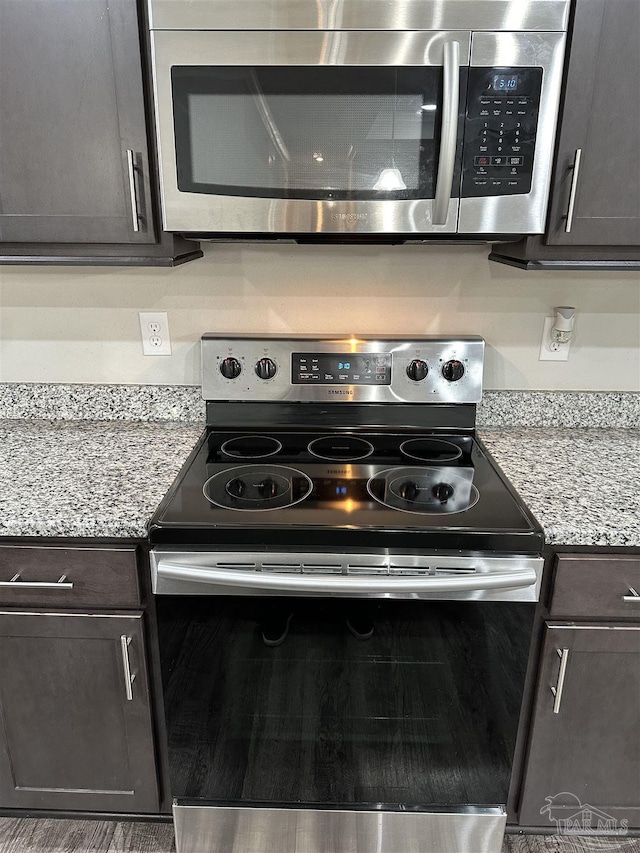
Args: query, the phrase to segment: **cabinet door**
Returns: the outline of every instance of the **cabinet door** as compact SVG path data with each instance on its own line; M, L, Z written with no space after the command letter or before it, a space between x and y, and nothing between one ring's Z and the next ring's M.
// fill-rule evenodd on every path
M610 829L620 828L623 820L632 828L640 825L640 626L626 624L587 626L548 624L541 663L520 811L520 825L554 827L554 821L570 821L572 826L603 826L611 819Z
M149 171L136 0L0 0L0 213L0 239L4 242L123 243L153 243L155 239L151 217Z
M146 674L141 615L42 614L0 611L0 806L35 809L70 809L123 812L154 812L159 808L149 698Z
M577 0L553 189L547 242L552 245L617 246L639 246L640 242L640 52L637 45L640 34L640 3L636 0ZM572 184L575 189L575 202L570 232L566 231ZM578 170L574 169L577 151L581 152Z

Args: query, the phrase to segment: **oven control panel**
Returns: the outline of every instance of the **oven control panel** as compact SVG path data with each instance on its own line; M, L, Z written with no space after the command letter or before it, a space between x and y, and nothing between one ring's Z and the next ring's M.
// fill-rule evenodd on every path
M476 336L445 337L429 336L408 339L367 337L337 338L258 336L227 336L210 333L202 337L202 390L205 401L281 401L405 403L477 403L481 400L484 350L484 340Z
M291 381L293 385L329 385L342 384L364 386L381 385L391 385L392 356L389 352L361 353L344 352L340 353L306 352L293 352L291 363Z

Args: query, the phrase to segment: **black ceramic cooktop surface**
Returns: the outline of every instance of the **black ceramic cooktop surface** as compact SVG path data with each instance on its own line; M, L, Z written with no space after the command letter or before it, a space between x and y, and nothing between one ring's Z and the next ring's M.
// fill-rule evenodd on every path
M466 550L490 548L518 553L534 553L542 547L542 532L476 439L466 433L442 435L335 431L328 433L299 431L254 434L226 431L206 431L151 521L150 534L153 543L306 547L409 547Z

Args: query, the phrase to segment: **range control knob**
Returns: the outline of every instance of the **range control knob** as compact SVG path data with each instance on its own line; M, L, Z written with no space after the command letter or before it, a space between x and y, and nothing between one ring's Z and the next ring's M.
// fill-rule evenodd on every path
M406 501L411 503L415 501L420 493L420 487L412 481L406 481L400 484L398 491L399 496Z
M432 495L442 504L446 504L449 498L453 495L454 491L453 487L449 484L445 483L439 483L432 487Z
M220 362L220 371L223 376L228 379L232 379L236 378L240 375L242 368L238 359L231 357L227 357Z
M255 364L255 372L258 377L265 380L273 378L277 371L277 367L274 361L269 358L262 358Z
M414 359L408 364L406 369L407 375L412 381L421 381L428 375L428 366L425 361L418 359Z
M257 491L262 498L269 499L273 499L278 495L279 491L277 483L271 477L267 477L257 485Z
M442 366L442 375L446 380L451 382L459 380L464 375L465 369L463 363L458 360L449 360Z

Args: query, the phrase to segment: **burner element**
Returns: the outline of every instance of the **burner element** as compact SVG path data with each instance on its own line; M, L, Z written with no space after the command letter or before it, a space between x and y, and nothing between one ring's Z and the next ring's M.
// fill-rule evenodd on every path
M244 436L231 438L223 443L219 451L228 456L236 458L264 458L277 454L282 448L282 443L273 437L256 435L257 436Z
M418 438L405 441L400 445L400 450L405 456L422 461L432 462L437 464L458 460L462 455L462 449L451 442L435 438Z
M313 455L319 458L331 461L354 461L366 458L374 452L374 446L367 440L353 436L337 436L325 436L311 441L308 446L308 451Z
M374 476L367 482L367 490L375 500L387 507L407 512L426 514L451 514L464 511L475 505L480 497L478 491L472 482L474 469L463 467L443 467L414 467L385 469Z
M260 511L285 508L301 502L312 492L313 482L302 471L284 466L271 465L244 465L220 471L207 480L203 488L204 496L213 504L223 508L244 511Z

